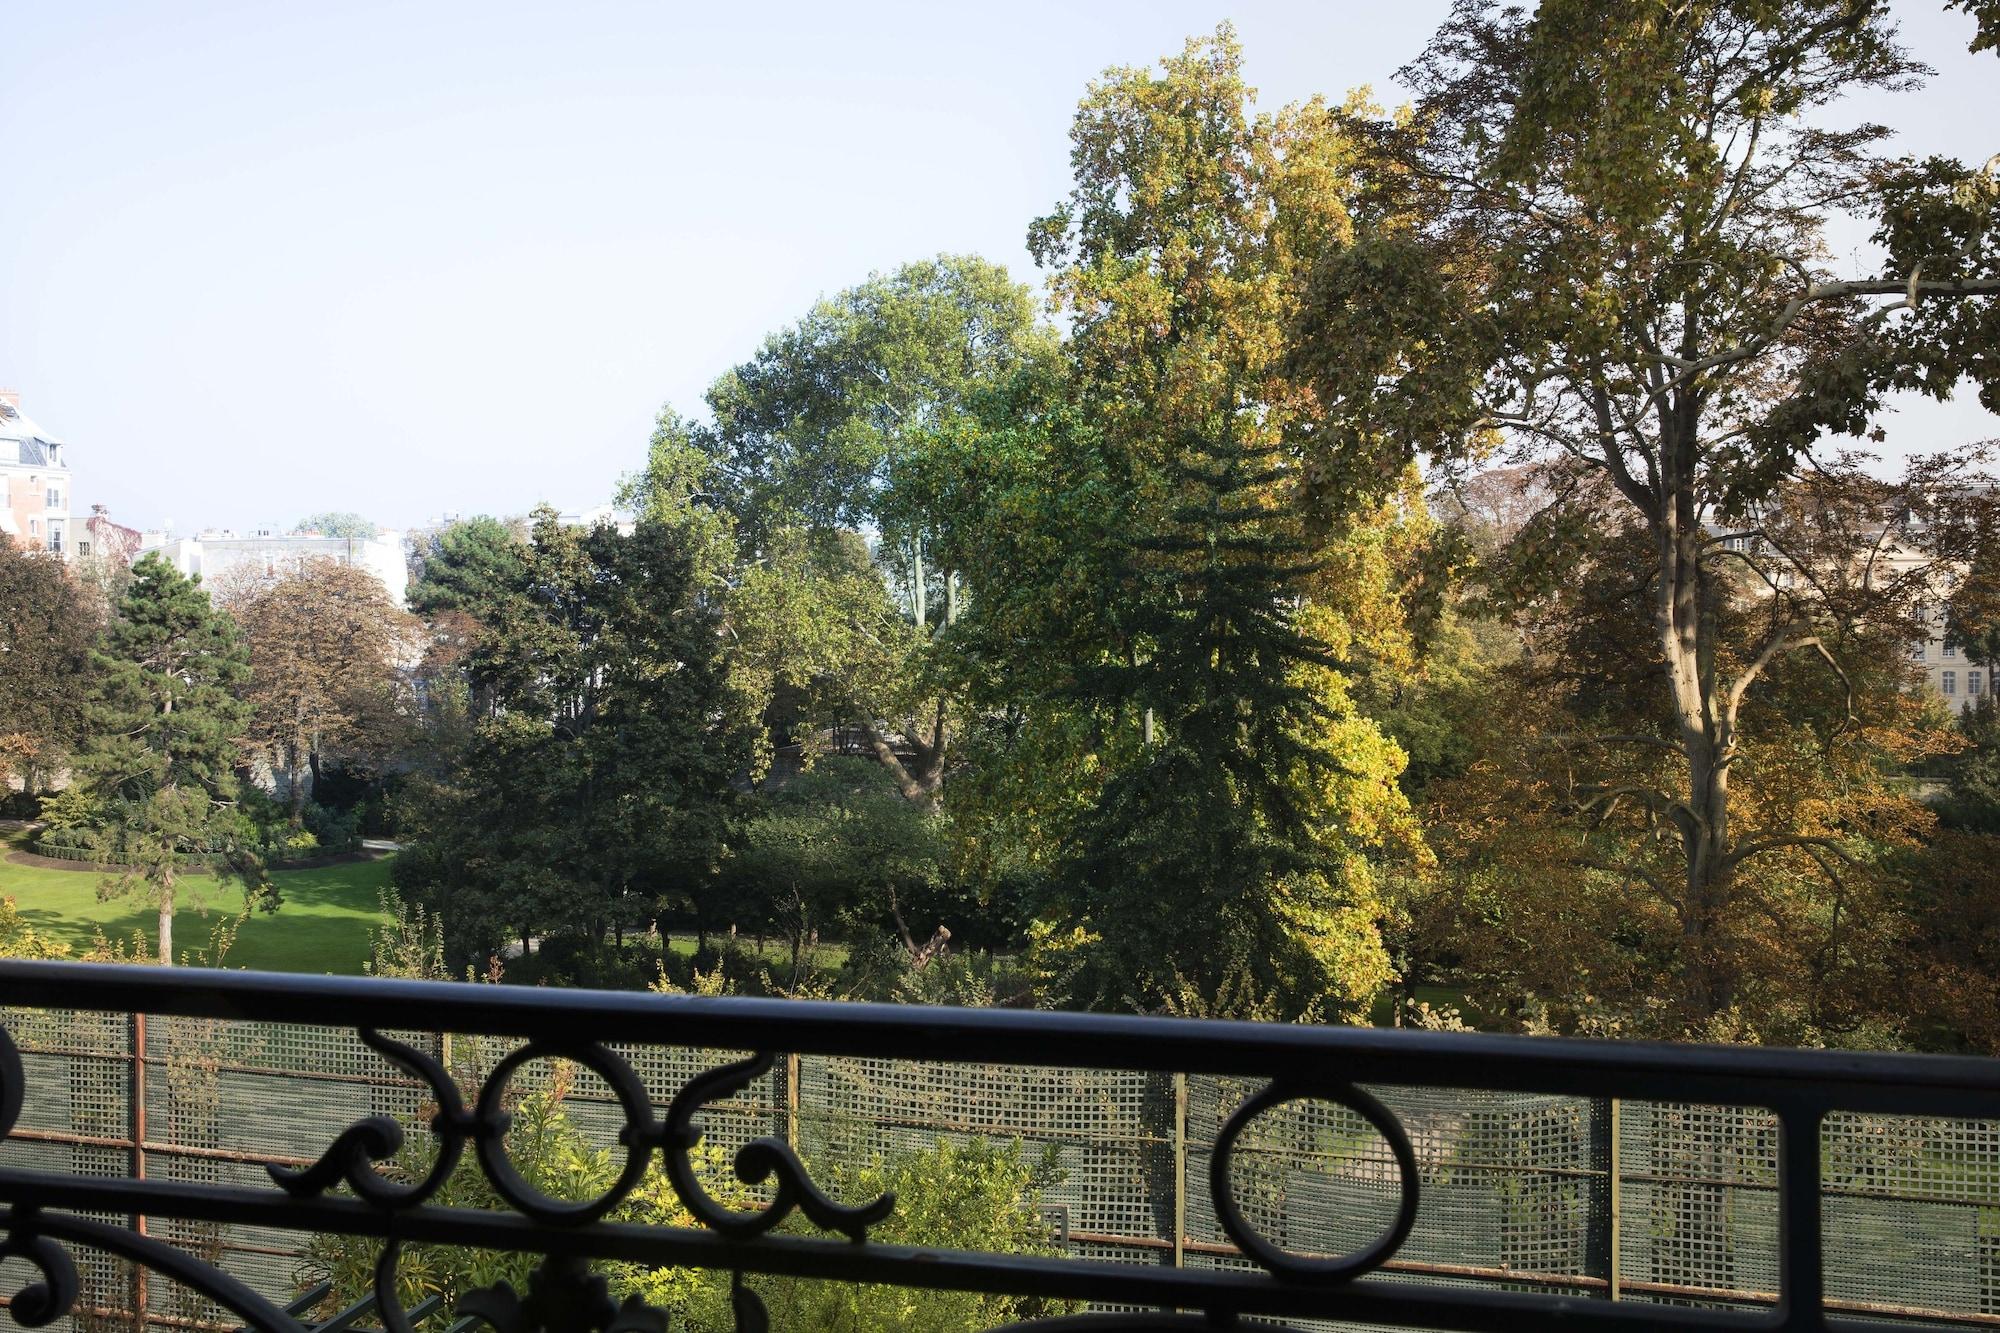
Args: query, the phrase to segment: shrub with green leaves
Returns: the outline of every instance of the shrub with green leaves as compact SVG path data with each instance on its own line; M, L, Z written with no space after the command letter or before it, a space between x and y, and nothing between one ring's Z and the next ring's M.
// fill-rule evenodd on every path
M871 1241L1042 1256L1060 1253L1040 1211L1041 1192L1056 1176L1052 1153L1032 1163L1022 1145L973 1139L861 1165L833 1160L808 1161L815 1180L836 1198L855 1202L893 1191L898 1202L890 1217L870 1231ZM1070 1308L1047 1300L761 1276L746 1279L770 1310L773 1328L862 1333L969 1333ZM579 1200L597 1195L614 1183L622 1153L594 1145L576 1126L564 1106L570 1073L563 1066L547 1087L526 1092L514 1106L507 1147L515 1166L531 1186L554 1197ZM690 1333L731 1333L730 1276L725 1272L606 1263L602 1268L616 1295L636 1294L673 1316L673 1328ZM406 1309L435 1294L449 1307L470 1291L502 1280L523 1291L538 1257L429 1245L406 1246L399 1269L399 1295ZM298 1274L301 1287L326 1279L333 1284L324 1312L343 1308L371 1288L380 1243L358 1236L322 1235L312 1238ZM608 1220L667 1227L697 1227L657 1165ZM431 1202L441 1206L503 1211L507 1209L469 1153ZM711 1195L727 1207L755 1208L754 1194L736 1180L725 1151L706 1142L695 1151L697 1172ZM435 1156L429 1132L406 1126L405 1146L383 1173L406 1184L423 1178ZM796 1216L779 1229L798 1234L817 1234Z

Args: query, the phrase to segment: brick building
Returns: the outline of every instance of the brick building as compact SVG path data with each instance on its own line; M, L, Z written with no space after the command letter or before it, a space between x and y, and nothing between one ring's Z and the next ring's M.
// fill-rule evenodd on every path
M71 479L63 442L20 412L18 392L0 389L0 531L24 547L50 551L70 560L75 554L70 512Z

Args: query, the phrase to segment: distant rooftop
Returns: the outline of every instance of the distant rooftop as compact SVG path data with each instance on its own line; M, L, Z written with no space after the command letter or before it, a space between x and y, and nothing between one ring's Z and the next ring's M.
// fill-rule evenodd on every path
M0 463L42 467L61 467L60 451L64 442L38 425L19 410L19 392L0 388Z

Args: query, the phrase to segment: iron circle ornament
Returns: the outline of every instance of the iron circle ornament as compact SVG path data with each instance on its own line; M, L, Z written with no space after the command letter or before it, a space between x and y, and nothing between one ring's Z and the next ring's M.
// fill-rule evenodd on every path
M1274 1080L1240 1106L1219 1133L1210 1159L1210 1187L1215 1214L1227 1236L1242 1250L1274 1274L1294 1280L1328 1283L1342 1282L1366 1274L1388 1261L1401 1247L1415 1224L1419 1199L1419 1173L1414 1149L1400 1119L1373 1095L1350 1083ZM1398 1202L1395 1216L1385 1230L1366 1247L1337 1257L1300 1256L1272 1243L1249 1225L1235 1201L1230 1175L1237 1142L1249 1123L1265 1112L1290 1101L1325 1101L1344 1107L1369 1123L1388 1145L1398 1168Z
M658 1134L650 1099L636 1074L624 1060L598 1043L556 1043L537 1039L516 1048L496 1065L483 1086L475 1110L477 1156L487 1177L502 1196L521 1213L543 1223L568 1227L596 1222L624 1200L640 1182L650 1162ZM566 1059L596 1073L612 1089L626 1121L618 1136L628 1155L617 1179L597 1198L580 1202L557 1199L541 1192L520 1175L506 1149L505 1134L513 1117L503 1109L504 1094L513 1076L527 1063L539 1058Z

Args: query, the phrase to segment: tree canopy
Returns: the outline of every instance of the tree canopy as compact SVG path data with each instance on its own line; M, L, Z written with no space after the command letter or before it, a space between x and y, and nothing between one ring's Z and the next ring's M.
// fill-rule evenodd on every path
M104 884L106 894L145 894L158 908L159 962L172 964L172 920L189 865L217 866L270 906L277 905L236 811L238 739L248 727L249 711L241 696L249 674L249 654L235 621L211 605L198 580L181 575L157 553L148 553L134 565L132 581L94 658L95 677L87 708L90 739L73 762L76 778L108 836L98 850L102 861L119 868Z
M90 606L77 584L67 577L61 559L24 549L0 536L0 783L17 775L32 791L39 777L59 764L84 738L84 683L88 678L91 642L97 627Z

